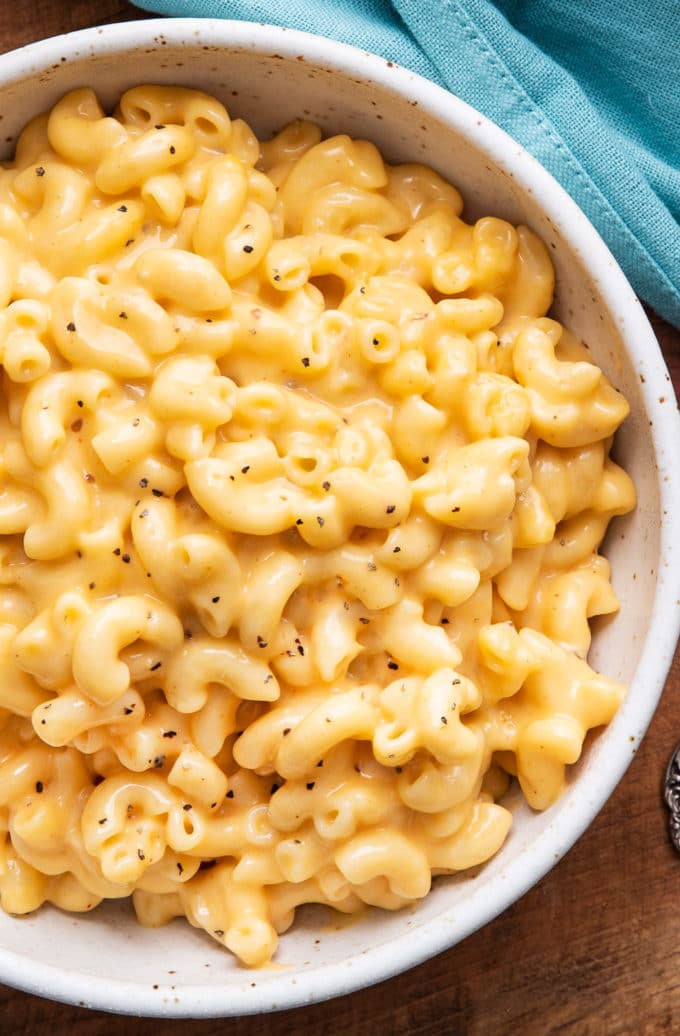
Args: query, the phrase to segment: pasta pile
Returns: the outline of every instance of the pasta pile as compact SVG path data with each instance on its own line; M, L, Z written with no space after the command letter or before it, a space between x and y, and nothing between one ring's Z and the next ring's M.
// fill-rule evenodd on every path
M629 408L577 340L549 316L554 276L545 247L532 231L490 216L467 225L458 192L427 167L387 165L374 145L297 121L264 143L211 96L184 88L145 86L127 91L109 118L89 88L72 92L22 132L14 160L0 169L0 897L4 910L23 915L47 901L69 911L89 911L102 900L131 896L140 922L154 926L183 915L251 966L268 962L299 904L317 902L348 913L370 904L393 911L428 894L433 876L477 866L497 852L508 834L512 815L499 801L514 776L532 808L545 809L559 796L588 731L611 720L624 689L588 666L589 618L617 610L600 544L611 518L634 507L632 481L609 457L612 436Z

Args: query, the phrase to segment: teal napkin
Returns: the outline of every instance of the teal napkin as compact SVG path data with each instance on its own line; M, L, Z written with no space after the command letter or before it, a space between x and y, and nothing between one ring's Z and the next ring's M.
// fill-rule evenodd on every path
M273 23L328 36L373 51L444 86L494 120L522 144L559 180L601 233L640 296L669 321L680 328L680 7L675 0L448 0L214 0L134 0L143 8L167 15L217 17Z

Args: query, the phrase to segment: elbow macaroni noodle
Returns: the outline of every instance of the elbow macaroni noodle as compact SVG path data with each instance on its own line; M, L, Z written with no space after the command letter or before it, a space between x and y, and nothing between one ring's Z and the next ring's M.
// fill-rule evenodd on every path
M532 231L489 216L466 224L459 193L431 170L415 164L390 167L369 142L332 137L299 120L262 144L215 99L193 90L146 85L128 91L108 118L90 89L75 90L24 129L13 161L0 169L0 425L0 897L5 911L25 914L47 901L67 910L89 910L104 898L132 897L141 923L154 926L182 914L251 966L267 962L300 903L317 902L348 913L368 904L394 910L427 894L433 876L477 866L499 850L512 818L501 800L512 775L532 807L544 810L559 796L588 731L612 719L623 688L589 668L590 617L616 611L607 562L597 551L610 519L634 507L632 482L609 456L612 437L629 408L574 336L548 316L554 277L546 249Z

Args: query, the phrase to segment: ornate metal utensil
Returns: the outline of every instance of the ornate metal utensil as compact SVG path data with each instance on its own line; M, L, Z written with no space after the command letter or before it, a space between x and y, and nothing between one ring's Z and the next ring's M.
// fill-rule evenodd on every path
M669 831L671 840L676 850L680 853L680 744L678 744L670 758L666 771L664 785L664 797L670 811Z

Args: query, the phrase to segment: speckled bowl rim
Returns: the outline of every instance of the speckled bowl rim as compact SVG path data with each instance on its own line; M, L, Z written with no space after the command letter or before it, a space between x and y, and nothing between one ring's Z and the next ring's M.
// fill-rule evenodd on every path
M434 84L381 58L331 40L298 31L251 23L188 18L143 20L87 29L42 41L0 56L0 85L25 78L28 67L38 75L71 54L109 54L156 45L160 35L171 45L225 47L294 59L299 54L323 67L355 79L364 79L417 103L440 120L471 138L492 160L510 172L519 186L534 193L546 210L568 215L572 246L588 257L589 268L598 279L602 298L614 316L637 370L644 374L643 396L647 410L655 416L652 436L657 463L661 513L675 517L675 531L669 518L661 528L660 555L666 562L659 574L647 637L634 678L647 687L647 695L627 703L626 744L595 773L589 795L534 846L505 870L505 879L489 891L485 909L469 917L458 907L455 931L446 913L391 941L387 953L383 940L363 951L360 958L299 972L294 986L276 971L260 982L256 995L246 982L219 987L182 985L179 1002L151 1003L147 991L135 983L94 977L33 961L0 946L0 980L21 989L58 1000L119 1013L169 1017L216 1017L281 1010L338 996L382 981L442 952L500 914L546 874L581 835L605 803L626 770L656 708L680 633L680 538L676 522L680 512L680 468L673 456L680 442L680 420L676 407L658 407L657 400L671 391L651 328L625 277L585 215L543 167L490 120Z

